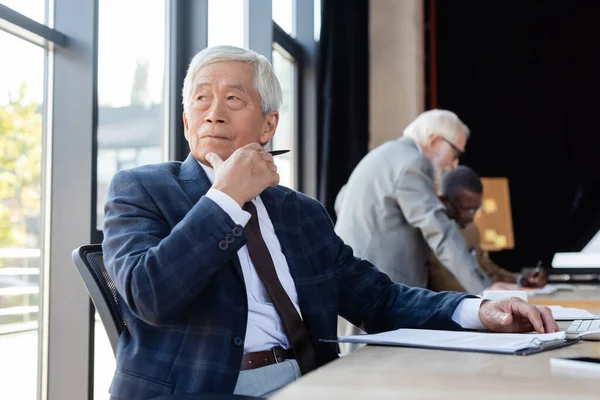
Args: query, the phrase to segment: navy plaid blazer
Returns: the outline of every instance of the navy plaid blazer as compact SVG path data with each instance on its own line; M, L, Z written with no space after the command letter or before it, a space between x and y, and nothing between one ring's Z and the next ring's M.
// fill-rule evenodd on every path
M117 288L119 301L127 326L120 338L117 351L117 366L110 392L117 399L147 399L164 394L232 393L240 370L247 320L247 297L237 252L246 242L243 232L219 206L204 195L210 187L210 182L196 160L190 155L184 163L172 162L145 166L117 173L110 185L105 211L103 252L106 267ZM335 233L331 219L321 204L312 198L279 185L264 191L261 195L289 266L297 291L303 317L323 365L337 357L337 345L318 340L336 338L338 314L371 333L404 327L419 328L458 329L451 317L458 304L467 296L456 293L438 293L394 283L369 262L355 258L352 251Z

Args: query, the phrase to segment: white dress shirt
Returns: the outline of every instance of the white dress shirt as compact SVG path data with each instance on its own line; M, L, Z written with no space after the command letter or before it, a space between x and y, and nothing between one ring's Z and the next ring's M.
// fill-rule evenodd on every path
M277 346L281 346L286 349L290 347L288 338L281 320L270 299L249 255L248 249L245 244L237 253L239 258L245 283L248 301L248 314L247 327L244 345L244 353L265 350ZM289 268L273 226L266 209L260 197L256 197L252 202L256 208L261 233L271 256L279 279L284 289L301 317L302 315L298 303L298 296ZM245 211L230 197L217 189L211 188L205 195L219 205L232 219L238 225L245 226L250 218L250 213ZM214 182L214 170L200 164L206 173L211 184Z
M245 283L248 300L248 317L244 348L245 353L265 350L277 346L281 346L286 349L290 347L288 338L281 320L267 294L264 286L258 275L251 259L246 244L238 251L238 255ZM297 311L302 316L298 303L298 295L286 260L266 209L259 196L251 201L256 207L261 233L273 260L277 275L282 285ZM452 319L463 328L472 329L485 329L478 316L478 312L482 299L465 299L459 305L453 314ZM232 219L235 223L244 227L250 219L250 214L242 209L236 201L226 194L212 187L205 195L222 208ZM200 163L210 182L214 184L214 170Z

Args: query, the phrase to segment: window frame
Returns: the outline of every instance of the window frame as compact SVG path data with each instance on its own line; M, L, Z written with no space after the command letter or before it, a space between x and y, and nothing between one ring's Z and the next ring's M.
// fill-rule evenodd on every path
M29 42L47 49L54 46L58 46L64 48L68 46L68 40L67 36L58 31L36 21L0 3L0 29Z
M303 158L303 141L304 125L303 112L304 106L303 102L304 98L303 92L304 72L304 51L302 45L275 22L273 20L273 34L272 51L275 50L275 45L279 46L291 56L294 61L296 70L294 77L294 105L295 103L294 116L294 176L295 188L301 192L303 188L303 172L301 168L301 161ZM295 9L293 9L293 16L295 13Z

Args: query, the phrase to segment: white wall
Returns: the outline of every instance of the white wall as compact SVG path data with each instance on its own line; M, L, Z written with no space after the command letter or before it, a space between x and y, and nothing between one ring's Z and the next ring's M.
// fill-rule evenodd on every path
M423 0L370 0L370 150L386 141L398 138L406 126L420 113L424 110L424 78L425 74L424 53Z

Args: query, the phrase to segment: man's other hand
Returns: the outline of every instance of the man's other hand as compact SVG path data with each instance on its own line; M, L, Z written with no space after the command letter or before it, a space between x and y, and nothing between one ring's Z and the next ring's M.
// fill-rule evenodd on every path
M547 283L547 275L545 270L537 271L534 270L522 276L521 281L521 285L524 287L540 288L545 286Z
M279 175L273 160L273 156L265 151L261 145L257 143L253 143L237 149L227 160L223 161L220 156L214 153L208 153L205 157L208 162L212 165L215 171L215 179L212 187L228 195L233 199L241 206L257 196L265 189L270 186L276 186L279 182Z
M554 319L551 311L548 307L542 306L537 307L515 297L495 301L483 300L479 310L479 317L483 325L491 331L498 332L529 332L534 330L539 333L549 333L558 332L560 328Z

